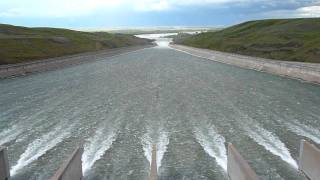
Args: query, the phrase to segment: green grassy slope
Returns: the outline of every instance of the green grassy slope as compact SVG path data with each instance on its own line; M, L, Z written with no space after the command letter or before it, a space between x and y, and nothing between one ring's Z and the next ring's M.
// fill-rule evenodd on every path
M291 19L269 20L252 21L244 23L216 32L212 32L204 33L186 38L178 43L190 46L215 50L235 53L266 58L291 61L312 62L320 63L320 18L312 18L308 19Z
M116 34L112 34L104 32L82 32L65 29L47 28L29 28L0 24L0 64L11 64L47 58L79 53L99 50L138 45L151 44L150 40L142 39L135 37L132 35Z

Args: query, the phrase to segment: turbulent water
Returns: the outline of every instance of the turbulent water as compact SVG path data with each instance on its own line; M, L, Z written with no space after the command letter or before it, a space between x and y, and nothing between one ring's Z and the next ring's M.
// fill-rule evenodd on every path
M316 144L320 144L320 86L286 78L230 66L195 57L167 48L156 47L142 50L95 62L58 70L16 78L0 80L0 143L8 147L12 180L39 179L47 179L52 176L59 166L72 152L77 145L83 143L84 147L83 162L83 171L87 180L96 179L130 179L143 180L149 177L152 145L157 144L158 167L159 179L201 179L226 180L226 146L228 142L233 143L263 180L295 180L306 179L297 171L297 163L300 139L304 138Z

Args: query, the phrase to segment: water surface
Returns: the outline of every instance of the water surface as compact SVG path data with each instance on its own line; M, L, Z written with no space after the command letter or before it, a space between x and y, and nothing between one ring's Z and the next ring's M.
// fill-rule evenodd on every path
M84 143L83 166L86 179L134 179L139 180L148 179L152 144L158 144L158 165L159 179L201 179L222 180L226 179L226 143L231 141L263 180L295 180L306 179L297 171L297 163L300 139L304 138L314 143L320 144L320 86L286 78L239 68L195 57L167 48L156 47L142 50L92 63L84 64L59 70L10 79L0 80L0 143L8 146L12 180L39 179L46 179L53 175L59 166L72 152L78 143Z

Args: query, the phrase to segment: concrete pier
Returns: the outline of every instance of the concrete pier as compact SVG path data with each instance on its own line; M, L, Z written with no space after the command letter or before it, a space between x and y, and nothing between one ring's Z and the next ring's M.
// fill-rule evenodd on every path
M10 175L8 159L7 152L7 148L5 147L0 146L0 180L5 180L9 179Z
M240 155L234 146L230 143L228 145L228 151L227 172L230 179L231 180L259 180L259 178L249 165L245 159Z
M319 149L315 146L304 140L301 140L300 149L299 168L306 176L312 180L320 180L320 149Z
M82 167L82 162L81 158L84 150L83 147L78 147L72 154L70 158L62 165L56 173L50 180L80 180L83 178Z
M152 155L151 168L150 180L157 180L157 149L156 145L153 145L152 151Z

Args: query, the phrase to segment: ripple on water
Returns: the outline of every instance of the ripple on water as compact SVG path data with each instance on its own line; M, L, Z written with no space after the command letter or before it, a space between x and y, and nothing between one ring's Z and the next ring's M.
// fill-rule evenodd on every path
M223 172L227 172L227 153L225 145L225 139L222 135L218 134L213 126L209 127L201 127L203 128L195 127L194 131L196 138L199 142L205 151L206 152L212 157L216 160L217 164L225 171Z

